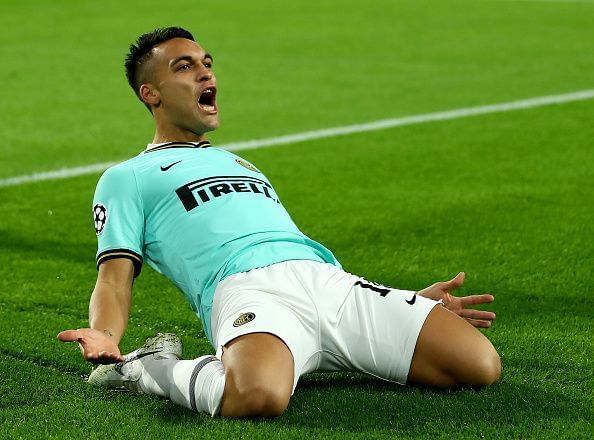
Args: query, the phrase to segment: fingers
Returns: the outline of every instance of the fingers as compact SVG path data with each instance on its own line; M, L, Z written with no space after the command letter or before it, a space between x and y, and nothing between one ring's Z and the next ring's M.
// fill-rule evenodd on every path
M114 364L117 362L122 362L124 361L124 357L118 353L108 353L104 351L102 351L97 359L97 363L102 364Z
M78 342L82 354L85 360L97 364L110 364L124 361L123 357L120 353L117 345L110 341L106 343L103 339L108 339L97 330L84 329L62 331L58 335L58 340L65 342ZM101 336L97 341L97 334Z
M81 332L78 330L66 330L61 332L57 335L57 336L60 341L65 342L75 342L82 338Z
M482 304L490 303L494 301L494 296L490 294L483 294L479 295L472 295L464 297L459 298L463 306L467 306L471 305Z
M103 352L96 353L98 352L89 352L84 355L86 361L96 364L111 364L125 361L122 355L118 353L101 351Z
M447 292L450 292L457 289L458 288L463 284L465 277L465 273L463 272L459 272L454 278L449 281L446 282L436 283L438 287Z
M490 321L486 321L471 319L467 319L468 322L472 325L477 328L490 328L492 324Z
M83 353L83 357L84 357L86 361L93 363L99 363L99 354L97 353L89 352L87 353Z
M491 321L497 318L495 312L486 311L471 309L460 309L457 314L462 317L468 319L473 319Z
M447 283L451 286L451 290L454 290L460 287L463 283L465 279L465 274L464 272L460 272L451 280Z
M99 355L98 362L102 364L108 364L120 362L123 362L124 360L123 356L121 354L112 352L106 352L104 351L99 353Z

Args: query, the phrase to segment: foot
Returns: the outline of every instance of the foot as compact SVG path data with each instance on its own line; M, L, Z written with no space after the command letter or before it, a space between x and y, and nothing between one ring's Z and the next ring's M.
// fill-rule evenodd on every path
M158 333L155 337L147 339L144 345L138 349L124 356L125 360L119 363L98 366L91 374L88 380L88 383L113 389L124 388L137 393L143 393L140 383L140 379L144 369L142 361L150 359L156 360L161 359L180 359L182 354L182 344L180 339L176 335L168 333Z

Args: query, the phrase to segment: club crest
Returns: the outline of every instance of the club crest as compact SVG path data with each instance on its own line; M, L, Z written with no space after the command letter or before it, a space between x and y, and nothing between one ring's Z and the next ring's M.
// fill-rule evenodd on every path
M248 169L248 170L260 173L262 173L252 165L249 163L243 160L238 158L236 161L238 164Z
M238 327L250 322L255 319L255 314L251 312L247 312L249 313L243 313L234 321L233 325L234 327Z

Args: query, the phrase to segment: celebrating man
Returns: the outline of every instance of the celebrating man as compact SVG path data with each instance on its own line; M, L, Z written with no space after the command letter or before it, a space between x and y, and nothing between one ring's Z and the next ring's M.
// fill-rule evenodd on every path
M89 305L89 328L60 332L59 340L79 343L85 360L101 364L91 375L89 382L162 396L191 409L229 417L274 416L284 412L300 376L311 371L358 371L397 383L448 387L460 385L484 386L497 382L501 369L499 356L487 338L473 327L489 327L495 314L465 308L469 305L492 302L491 294L457 298L449 294L463 283L464 273L447 282L440 282L418 292L393 289L347 273L328 249L301 233L288 214L270 182L254 165L227 151L210 146L206 134L219 126L216 81L212 68L213 57L201 47L187 30L167 27L141 36L125 59L128 82L153 116L156 127L154 139L141 154L106 171L98 183L92 208L98 240L98 277ZM185 295L198 316L217 355L182 361L181 343L175 335L159 334L130 355L122 356L118 346L127 326L134 277L139 275L144 261L170 279Z

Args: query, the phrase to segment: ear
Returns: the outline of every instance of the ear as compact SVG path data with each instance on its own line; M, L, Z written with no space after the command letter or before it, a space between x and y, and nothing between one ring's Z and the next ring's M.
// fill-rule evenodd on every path
M154 85L149 83L145 84L141 84L139 92L140 96L143 102L151 106L158 106L160 103L160 94Z

